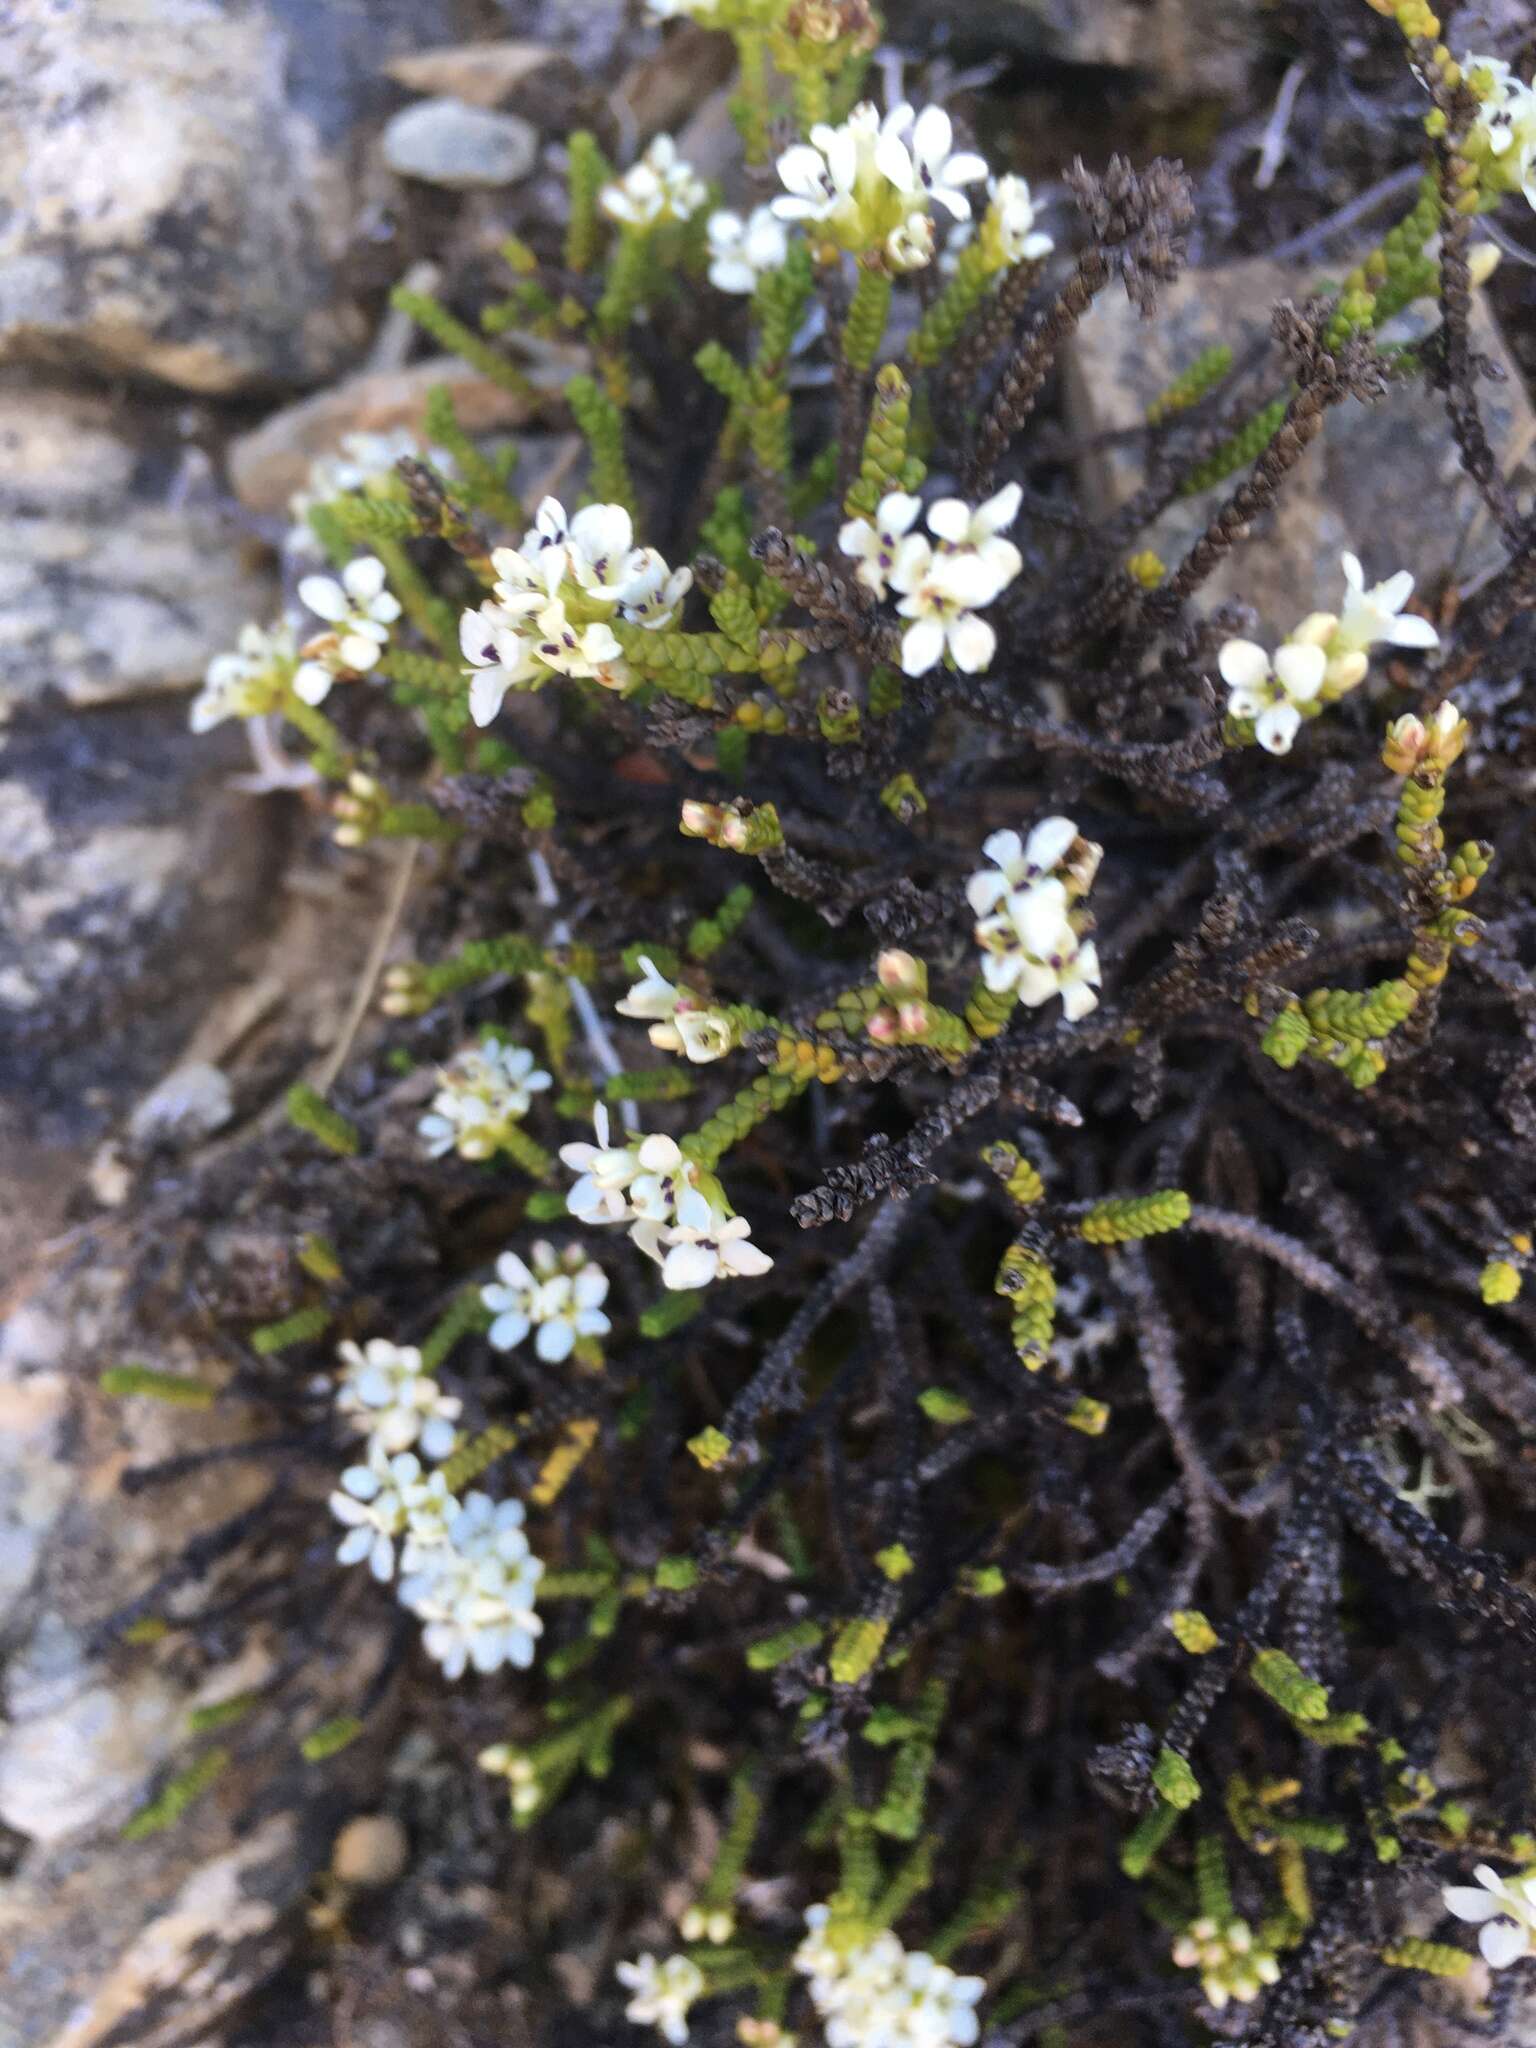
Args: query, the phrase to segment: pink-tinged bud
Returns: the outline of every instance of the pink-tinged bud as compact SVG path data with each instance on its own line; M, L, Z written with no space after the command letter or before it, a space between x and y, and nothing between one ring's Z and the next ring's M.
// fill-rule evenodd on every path
M718 841L725 815L720 806L697 800L684 800L681 807L680 830L683 835Z
M890 948L879 955L876 964L876 976L881 987L893 993L900 993L924 986L926 978L924 966L910 952Z
M749 836L748 821L738 812L728 809L722 812L718 835L718 843L726 849L741 852L746 850Z
M900 1029L897 1013L889 1007L880 1007L869 1018L866 1025L867 1035L876 1042L882 1044L893 1044L897 1042Z
M927 1004L921 1000L909 1000L899 1006L897 1016L900 1032L907 1038L926 1037L930 1028L930 1018Z
M1394 721L1389 728L1382 756L1384 765L1397 774L1441 775L1461 756L1471 731L1453 703L1447 699L1427 721L1414 714L1407 714Z

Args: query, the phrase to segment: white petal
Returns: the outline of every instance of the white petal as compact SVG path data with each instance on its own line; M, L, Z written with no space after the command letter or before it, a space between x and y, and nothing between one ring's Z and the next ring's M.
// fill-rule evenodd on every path
M1288 753L1300 724L1300 714L1290 702L1269 706L1257 719L1255 729L1257 741L1262 748L1276 756Z
M1446 1909L1455 1917L1465 1922L1478 1924L1493 1918L1504 1910L1501 1900L1487 1891L1470 1887L1446 1887L1442 1894Z
M1400 647L1431 648L1439 645L1439 633L1429 621L1416 614L1404 613L1392 621L1389 629L1383 636L1389 644Z
M965 888L967 900L972 910L978 918L986 917L1010 888L1008 875L998 870L983 870L973 874L968 878Z
M508 671L498 666L478 671L471 681L469 706L473 722L480 727L488 726L498 715L509 685Z
M1410 571L1401 570L1381 583L1371 594L1375 602L1380 609L1393 614L1400 612L1412 594L1415 579Z
M714 1278L717 1270L717 1257L714 1251L701 1244L682 1244L672 1246L666 1254L662 1267L662 1282L668 1290L679 1291L708 1286Z
M901 646L901 665L905 673L912 676L919 676L928 672L942 657L945 641L943 624L935 618L924 618L913 623L904 633Z
M535 1350L538 1357L548 1363L558 1363L569 1357L575 1342L575 1332L569 1320L562 1319L541 1324L535 1343Z
M1508 1920L1500 1919L1484 1925L1479 1935L1479 1947L1490 1968L1501 1969L1509 1966L1530 1952L1530 1931Z
M377 557L365 556L350 562L341 574L346 591L354 598L364 602L378 597L384 589L386 577L384 565Z
M966 674L978 673L988 668L996 649L996 636L992 627L973 612L966 612L952 623L948 632L948 643L958 668Z
M938 500L928 508L927 521L930 531L937 536L954 544L964 543L970 536L972 517L971 508L961 499L952 497Z
M488 1333L489 1340L494 1348L505 1350L516 1348L526 1337L531 1326L528 1316L520 1310L512 1310L495 1318Z
M1356 592L1364 592L1364 572L1358 557L1347 551L1340 557L1347 584Z
M1322 648L1314 645L1287 645L1280 646L1274 657L1274 670L1288 697L1297 702L1309 702L1315 698L1322 686L1327 667L1327 656Z
M1253 689L1268 676L1270 667L1268 655L1256 642L1235 638L1224 643L1218 657L1218 667L1223 680L1234 688Z
M301 602L319 617L330 622L336 622L345 617L350 609L345 592L333 577L321 575L314 575L302 579L298 587L298 595Z
M333 678L328 670L318 662L309 661L300 664L293 678L294 693L306 704L317 706L324 701L332 686Z
M912 134L912 149L918 160L931 167L942 164L949 155L953 139L953 130L950 118L943 108L931 104L917 117ZM983 162L980 173L985 174L986 167Z
M1019 833L1010 828L991 833L983 842L982 852L1013 880L1021 873L1025 856L1024 843Z

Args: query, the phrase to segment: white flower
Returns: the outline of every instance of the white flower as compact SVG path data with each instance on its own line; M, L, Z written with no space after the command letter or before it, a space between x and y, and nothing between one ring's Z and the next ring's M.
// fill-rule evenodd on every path
M907 1952L894 1932L839 1928L827 1905L815 1905L805 1911L808 1932L793 1958L794 1967L809 1978L808 1989L830 2048L952 2048L970 2048L981 2031L975 2007L986 1986L982 1978L961 1976L923 1951Z
M542 501L519 547L495 549L491 561L497 577L492 599L461 619L461 647L472 673L470 709L479 725L493 720L508 689L538 684L556 673L616 690L626 687L631 677L611 621L617 619L652 630L670 626L693 580L690 568L671 569L656 549L634 546L631 516L617 503L585 506L568 520L563 506L551 496Z
M1000 253L1007 265L1044 258L1054 248L1053 237L1035 227L1036 213L1027 179L1010 174L991 180L988 187L990 198L989 219L997 234Z
M1316 645L1290 643L1277 650L1273 660L1254 642L1234 638L1223 645L1218 656L1218 668L1229 689L1228 713L1235 718L1254 720L1258 745L1276 756L1288 753L1302 719L1301 707L1314 701L1323 687L1328 664L1324 650Z
M554 672L578 679L598 679L608 686L620 687L628 675L623 670L622 649L608 624L598 621L580 627L569 620L564 600L557 598L544 607L535 620L536 635L531 644L532 652Z
M932 258L931 208L936 204L958 220L969 217L971 203L961 187L986 176L985 161L971 153L952 153L952 125L943 110L933 106L916 115L911 105L898 105L882 120L875 106L865 101L841 125L816 124L806 142L793 145L779 157L777 167L785 191L770 203L779 219L813 222L836 244L857 254L878 251L899 271L923 266Z
M497 1282L481 1288L481 1299L495 1318L488 1333L491 1344L501 1350L515 1349L536 1328L535 1353L545 1363L559 1363L570 1356L579 1338L605 1336L612 1326L600 1307L608 1292L608 1279L602 1268L574 1247L558 1254L548 1242L539 1241L530 1248L531 1268L514 1253L506 1252L496 1261Z
M465 610L460 621L460 648L471 666L470 711L476 725L486 726L496 717L507 692L547 676L548 670L533 654L531 641L518 632L515 619L501 606L489 602L474 610Z
M935 243L933 223L925 214L914 212L892 228L885 238L884 252L891 269L903 274L927 267L932 261Z
M624 580L617 594L620 613L626 621L651 631L670 627L693 581L692 569L684 565L673 571L655 548L638 549L630 556Z
M975 509L956 497L936 501L927 512L927 525L939 540L938 555L968 554L979 560L994 577L997 593L1018 576L1023 565L1019 549L1000 535L1016 520L1022 497L1021 485L1012 482Z
M1521 190L1529 203L1536 209L1536 87L1521 82L1505 61L1468 53L1462 60L1462 69L1484 94L1472 133L1483 144L1491 160L1493 190Z
M567 1210L584 1222L599 1224L629 1221L640 1211L630 1197L637 1192L642 1201L654 1198L653 1191L683 1166L681 1151L672 1139L657 1134L621 1147L610 1144L610 1123L606 1105L599 1103L593 1111L597 1145L582 1142L568 1143L560 1148L560 1160L579 1176L567 1196ZM658 1212L670 1215L669 1206Z
M788 237L785 228L770 205L761 205L746 218L733 211L724 209L714 212L707 223L710 254L709 279L720 290L736 294L751 294L762 276L781 268L788 254Z
M691 166L678 156L675 143L669 135L659 135L652 142L643 157L618 180L604 187L599 196L600 206L612 218L630 226L647 228L664 219L687 221L708 199L707 187Z
M190 705L189 724L194 733L204 733L227 718L257 716L276 707L286 669L295 659L294 637L285 624L266 630L250 622L240 630L236 650L214 656L207 668L203 687Z
M1477 1865L1473 1873L1481 1890L1465 1887L1446 1887L1443 1892L1444 1905L1458 1919L1481 1926L1477 1944L1490 1968L1503 1969L1536 1951L1536 1866L1508 1879L1501 1878L1489 1865Z
M1026 843L1015 830L995 831L983 843L982 852L996 867L975 872L966 883L967 900L978 917L987 915L1007 893L1040 880L1058 868L1079 836L1075 821L1061 816L1050 816L1032 828Z
M974 152L952 152L953 130L949 116L941 107L929 106L919 115L905 103L892 111L881 128L874 156L881 172L898 191L920 200L939 204L957 220L970 218L970 198L959 188L987 177L986 161Z
M340 661L346 669L360 673L375 666L388 639L388 626L400 617L401 603L385 588L385 568L377 557L363 556L351 561L342 572L340 583L331 576L315 575L302 579L297 592L305 606L336 629Z
M420 1553L445 1539L447 1520L459 1509L441 1470L425 1478L418 1458L409 1451L390 1456L377 1446L370 1448L368 1462L342 1471L339 1488L328 1499L332 1514L350 1528L337 1551L338 1560L346 1565L367 1559L374 1578L387 1581L394 1573L394 1539L406 1537L405 1568L412 1569Z
M1057 992L1062 996L1063 1012L1068 1022L1076 1022L1097 1007L1102 979L1096 946L1090 940L1081 943L1055 966Z
M979 673L989 665L997 644L994 630L973 608L990 602L999 592L994 574L978 555L961 553L936 554L920 536L909 536L899 552L890 580L894 588L903 593L896 610L912 622L902 635L900 660L904 672L915 677L926 673L947 655L963 673Z
M687 18L705 22L711 22L719 12L721 0L646 0L649 19L663 21L675 18Z
M876 508L874 522L859 517L848 521L840 529L838 539L842 552L859 560L856 578L878 598L884 598L902 537L908 533L921 509L921 500L910 494L895 490L882 497Z
M1048 878L1005 894L994 913L977 921L974 938L983 951L982 973L987 986L998 993L1013 987L1027 1006L1036 1007L1056 992L1060 968L1078 946L1069 918L1066 886L1057 878Z
M750 1225L744 1217L729 1215L717 1206L708 1206L702 1217L679 1201L677 1222L666 1224L642 1217L628 1233L640 1249L660 1265L663 1286L677 1291L704 1288L718 1279L757 1277L770 1269L774 1261L750 1240Z
M420 1557L415 1569L402 1578L399 1593L402 1603L424 1621L423 1646L451 1680L460 1677L468 1666L486 1674L508 1664L525 1669L531 1664L543 1624L534 1605L544 1565L531 1554L524 1529L525 1509L518 1500L495 1503L485 1493L471 1493L447 1524L444 1541Z
M1417 615L1402 612L1415 586L1412 574L1405 570L1367 589L1362 566L1355 554L1347 552L1341 558L1346 580L1345 603L1329 653L1363 650L1378 642L1397 647L1427 649L1439 645L1439 636L1431 622Z
M467 1160L489 1159L500 1146L507 1127L521 1120L530 1109L533 1095L552 1087L552 1075L535 1066L534 1055L525 1047L494 1039L461 1051L439 1074L439 1092L434 1096L430 1112L416 1126L430 1157L441 1157L454 1150Z
M658 1049L683 1054L693 1063L707 1063L724 1056L736 1046L736 1029L727 1013L699 1002L664 978L646 956L639 958L646 975L614 1007L622 1015L650 1022L649 1041Z
M1081 838L1074 820L1054 815L1038 822L1025 841L1012 829L991 834L982 849L995 866L972 873L966 884L967 901L978 916L974 935L982 951L981 972L987 987L997 992L1012 990L1027 1007L1036 1007L1060 994L1067 1021L1076 1022L1097 1006L1101 975L1096 946L1080 939L1070 906L1090 891L1103 852L1099 845Z
M679 2048L690 2039L687 2016L692 2004L705 1993L706 1981L700 1968L683 1954L674 1954L659 1962L648 1951L633 1962L620 1962L616 1967L616 1976L633 1995L625 2009L625 2017L633 2023L654 2025L672 2048Z
M856 106L845 122L836 127L822 123L812 126L808 142L794 144L779 156L776 167L786 191L771 201L772 210L780 219L809 221L828 226L835 224L851 233L858 229L859 207L856 194L862 176L866 184L875 172L875 146L881 128L878 110L868 101Z
M371 1339L364 1348L349 1340L338 1347L346 1368L339 1382L336 1400L337 1410L369 1433L371 1443L390 1456L418 1445L423 1455L437 1460L448 1456L454 1447L462 1401L444 1393L435 1377L422 1371L421 1352L413 1347L399 1347L384 1339Z

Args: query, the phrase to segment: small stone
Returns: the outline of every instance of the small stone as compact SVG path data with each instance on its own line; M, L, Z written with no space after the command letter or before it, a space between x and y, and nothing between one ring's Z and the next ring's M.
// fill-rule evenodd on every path
M404 1872L409 1862L409 1840L405 1829L395 1817L385 1814L357 1815L341 1829L332 1848L331 1873L342 1883L358 1887L384 1887L396 1881Z
M387 124L382 141L384 160L396 174L454 190L497 188L516 183L527 176L537 161L538 137L532 124L514 115L493 112L453 98L438 97L401 111Z
M168 1144L183 1148L221 1128L233 1114L233 1098L229 1080L218 1067L201 1060L179 1066L166 1076L136 1108L129 1122L129 1134L138 1145Z

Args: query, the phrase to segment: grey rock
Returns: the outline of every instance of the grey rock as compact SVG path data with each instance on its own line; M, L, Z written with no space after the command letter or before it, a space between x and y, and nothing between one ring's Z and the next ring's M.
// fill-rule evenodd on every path
M128 1358L207 1378L207 1348L141 1322L135 1251L116 1224L77 1243L73 1257L25 1288L0 1330L0 1642L7 1652L0 1698L0 1815L20 1856L0 1898L0 2041L38 2048L180 2048L206 2037L285 1958L304 1895L378 1755L368 1738L321 1767L304 1763L297 1744L305 1733L362 1700L379 1669L390 1627L383 1603L349 1604L293 1672L291 1616L199 1632L197 1621L260 1571L293 1570L324 1522L323 1473L314 1478L313 1525L261 1519L249 1535L240 1517L263 1502L274 1480L268 1458L226 1458L137 1493L123 1487L124 1473L191 1452L231 1450L262 1431L261 1412L240 1401L192 1412L141 1398L109 1400L93 1388L102 1364ZM213 1743L228 1753L222 1773L173 1826L131 1842L121 1826ZM198 1707L254 1694L251 1711L213 1736L194 1736L188 1718ZM122 1620L143 1608L168 1625L156 1642L126 1641Z
M31 708L17 714L0 749L0 1158L0 1272L17 1273L29 1247L63 1230L68 1202L93 1148L184 1053L195 1026L221 988L238 973L242 950L277 908L271 883L291 814L277 801L253 798L229 786L230 771L247 760L240 732L190 735L182 705L149 701L80 714Z
M380 67L389 56L484 27L486 11L473 0L90 0L7 0L0 24L0 359L132 375L207 394L320 381L354 357L367 337L367 319L349 286L347 263L359 203L357 127L385 109L392 90Z
M56 692L78 707L188 685L200 677L212 653L232 644L242 622L265 614L275 601L275 585L212 503L211 479L197 487L199 457L185 449L164 406L115 404L105 397L22 383L14 375L0 386L0 518L8 537L0 559L0 721L26 700Z
M396 174L451 189L499 188L518 182L532 170L538 155L538 136L532 125L520 117L473 106L452 97L434 97L402 111L391 119L384 132L382 146L386 164Z
M1358 554L1371 581L1407 567L1423 588L1450 571L1463 583L1501 558L1500 542L1475 488L1463 473L1441 400L1419 380L1393 389L1375 405L1348 402L1334 411L1269 513L1202 588L1202 606L1238 599L1254 608L1268 633L1280 638L1311 610L1336 609L1343 589L1339 557L1346 548ZM1227 342L1240 363L1264 339L1275 302L1306 297L1310 275L1258 260L1185 275L1161 297L1153 319L1144 322L1116 288L1101 296L1079 330L1065 361L1068 412L1083 443L1138 427L1148 403L1213 343ZM1529 461L1536 424L1520 375L1479 299L1472 343L1505 371L1504 381L1479 384L1480 401L1490 437L1507 466ZM1141 451L1135 438L1092 448L1083 458L1082 479L1095 509L1106 512L1129 497L1143 478ZM1172 567L1203 529L1221 496L1219 490L1175 501L1136 545L1149 545ZM1422 331L1429 322L1412 311L1392 330L1405 336ZM1262 394L1284 390L1282 369Z

